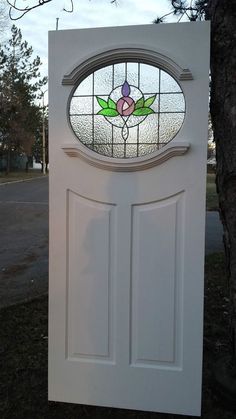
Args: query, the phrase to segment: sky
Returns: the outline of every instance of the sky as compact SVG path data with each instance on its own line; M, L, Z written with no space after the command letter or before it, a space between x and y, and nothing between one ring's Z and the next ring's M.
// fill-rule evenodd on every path
M47 67L48 61L47 56L48 50L47 46L48 40L48 30L56 30L56 18L59 18L58 25L59 30L68 29L126 25L149 24L158 16L162 16L170 11L170 2L167 0L117 0L117 4L111 3L111 0L74 0L74 13L69 13L63 12L63 7L70 7L70 0L52 0L51 3L46 4L29 12L25 16L13 23L21 29L23 37L33 48L35 55L39 55L43 64L41 70L41 75L47 75ZM15 0L18 7L37 4L39 0Z

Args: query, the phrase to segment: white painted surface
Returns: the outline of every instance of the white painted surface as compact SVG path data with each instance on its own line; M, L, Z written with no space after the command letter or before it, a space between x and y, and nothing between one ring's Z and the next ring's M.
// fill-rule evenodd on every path
M131 296L132 314L131 318L132 332L132 364L149 365L157 366L167 364L173 367L180 364L176 357L179 352L181 321L176 311L180 303L175 294L180 285L180 280L176 258L176 250L181 247L183 238L180 234L183 223L183 216L181 204L181 195L154 203L137 205L133 207L132 264L132 279Z
M205 211L205 175L207 140L209 43L209 23L194 23L63 31L51 32L49 40L50 88L50 248L49 335L49 400L194 415L200 415L201 395L202 340L204 241ZM190 149L183 155L173 157L159 165L128 172L115 172L91 165L87 160L64 153L65 144L78 144L66 120L68 98L72 87L61 84L63 77L89 56L96 55L102 45L104 49L138 47L164 54L181 66L183 61L193 74L193 79L180 82L186 101L186 118L181 130L173 141L190 144Z
M114 225L113 214L114 210L112 205L99 204L81 197L70 191L68 191L68 235L67 239L68 243L68 336L67 340L68 348L68 356L83 359L108 359L110 355L111 343L111 330L109 330L109 323L112 316L111 311L110 278L111 274L110 269L110 250L114 241L114 234L112 234L112 226ZM98 246L97 239L101 242Z

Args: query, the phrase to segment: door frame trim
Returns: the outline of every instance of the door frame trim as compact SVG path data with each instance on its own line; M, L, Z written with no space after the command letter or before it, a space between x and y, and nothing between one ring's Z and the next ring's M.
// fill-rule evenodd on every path
M123 172L136 171L147 169L157 165L161 164L171 158L176 156L180 156L184 154L189 150L190 146L189 142L181 141L170 141L167 145L156 152L155 153L151 153L142 157L127 159L111 158L103 156L90 150L86 147L80 144L72 143L74 144L62 144L61 149L70 157L78 157L87 162L91 165L106 170Z
M160 52L150 50L135 46L135 47L116 48L111 50L106 50L95 55L88 57L63 76L62 81L62 85L76 85L94 71L107 65L112 64L119 63L126 60L132 60L136 62L140 62L154 66L166 71L176 79L176 80L181 81L193 80L193 76L190 70L186 67L181 66L174 61L174 60Z

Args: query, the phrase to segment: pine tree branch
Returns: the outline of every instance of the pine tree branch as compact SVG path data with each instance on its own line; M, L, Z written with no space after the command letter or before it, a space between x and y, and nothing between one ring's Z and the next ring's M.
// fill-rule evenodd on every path
M166 16L171 15L179 16L177 22L180 22L185 15L189 21L194 21L206 19L208 19L208 0L169 0L172 8L171 12L155 19L152 23L163 23Z

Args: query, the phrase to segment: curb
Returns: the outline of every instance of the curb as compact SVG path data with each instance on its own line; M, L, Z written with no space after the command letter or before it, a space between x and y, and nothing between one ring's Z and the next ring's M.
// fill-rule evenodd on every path
M41 175L43 176L28 178L30 179L24 179L13 181L11 181L0 183L0 187L6 185L18 183L26 182L38 179L41 179L47 177L47 174L46 176L44 175L45 176Z

